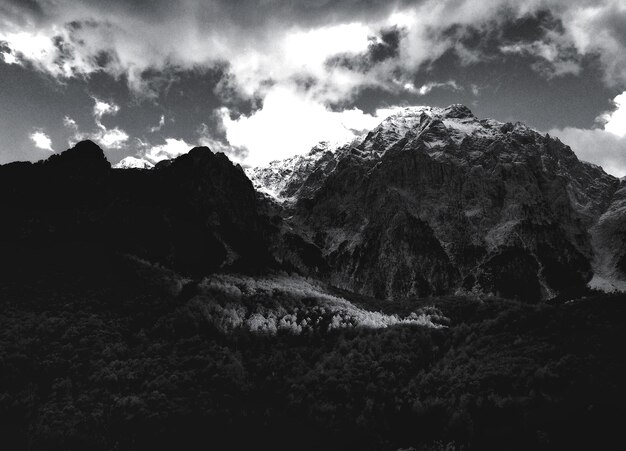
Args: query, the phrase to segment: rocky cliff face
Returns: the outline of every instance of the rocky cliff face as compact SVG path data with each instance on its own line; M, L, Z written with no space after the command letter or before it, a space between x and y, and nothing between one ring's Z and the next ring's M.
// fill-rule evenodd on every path
M261 169L253 172L253 181L281 199L292 196L287 223L320 248L330 267L330 282L343 288L387 299L459 292L480 292L531 300L545 299L582 291L597 271L622 264L623 252L613 253L609 262L598 263L598 254L605 255L622 224L622 201L618 189L619 181L595 166L579 161L569 147L557 140L539 133L523 125L478 119L464 106L454 105L444 109L425 107L407 108L387 119L360 141L334 151L316 152L271 166L272 173L287 171L278 184ZM613 280L622 276L618 270L612 272Z
M4 218L0 226L0 245L4 248L26 246L56 246L78 242L105 247L118 252L132 254L173 268L184 274L203 275L220 269L249 270L266 266L269 259L261 219L258 214L254 189L241 167L233 165L223 153L215 154L205 147L194 148L187 154L159 165L153 170L115 170L111 168L101 149L91 141L86 141L65 152L38 163L16 163L0 166L0 199L4 209Z

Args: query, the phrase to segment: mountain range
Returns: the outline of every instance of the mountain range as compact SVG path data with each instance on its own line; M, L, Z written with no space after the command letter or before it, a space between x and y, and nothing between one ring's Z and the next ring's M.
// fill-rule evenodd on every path
M626 181L607 174L599 167L579 160L566 144L521 124L476 118L466 106L452 105L446 108L410 107L398 111L368 133L338 147L321 142L307 154L271 163L266 167L242 169L222 154L200 146L179 157L153 164L131 156L112 169L98 145L86 140L69 150L36 163L18 162L0 166L0 195L6 216L0 227L3 247L18 252L21 247L84 241L163 265L193 278L217 272L261 273L287 271L316 279L348 292L391 301L451 294L499 296L533 302L583 294L592 289L626 291Z

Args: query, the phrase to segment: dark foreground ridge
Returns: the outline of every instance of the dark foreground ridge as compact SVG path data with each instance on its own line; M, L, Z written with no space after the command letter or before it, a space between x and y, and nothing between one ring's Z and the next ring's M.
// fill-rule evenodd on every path
M14 163L0 167L0 202L3 206L3 220L0 227L2 245L14 249L24 246L36 247L77 243L89 243L122 253L131 254L172 268L186 274L199 276L221 269L252 271L267 266L269 261L256 204L254 189L240 167L232 164L223 153L215 154L206 147L196 147L187 154L163 163L152 171L112 170L101 149L91 141L84 141L63 153L37 163Z

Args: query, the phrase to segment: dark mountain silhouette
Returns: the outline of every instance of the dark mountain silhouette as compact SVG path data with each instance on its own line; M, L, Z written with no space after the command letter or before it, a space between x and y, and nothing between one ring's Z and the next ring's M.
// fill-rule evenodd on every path
M189 153L149 171L112 169L100 148L91 141L83 141L67 151L36 163L14 163L0 167L0 200L5 218L0 225L1 245L6 248L37 247L79 242L96 244L120 253L130 254L171 267L184 274L196 276L208 274L219 269L254 271L268 266L270 260L256 203L254 189L241 168L232 164L224 154L215 154L205 147L194 148Z

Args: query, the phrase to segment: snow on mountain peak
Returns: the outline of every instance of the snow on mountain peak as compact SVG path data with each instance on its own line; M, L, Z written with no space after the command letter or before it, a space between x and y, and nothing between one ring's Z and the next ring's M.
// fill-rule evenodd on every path
M146 159L130 156L126 157L119 162L113 166L113 168L122 169L132 169L130 168L139 169L150 169L154 167L154 164L147 160Z
M497 139L511 133L539 136L537 132L520 123L504 123L489 119L480 120L463 104L454 104L444 108L427 106L411 106L398 109L368 133L349 142L333 143L325 141L319 143L306 154L292 157L278 161L273 161L264 167L249 168L245 171L257 190L265 193L281 201L291 198L297 193L294 187L301 186L303 181L313 172L320 169L325 173L332 171L338 160L348 155L365 160L378 160L395 145L404 139L410 142L418 141L433 152L438 154L447 144L460 145L466 137L492 139ZM323 165L317 164L321 160Z

